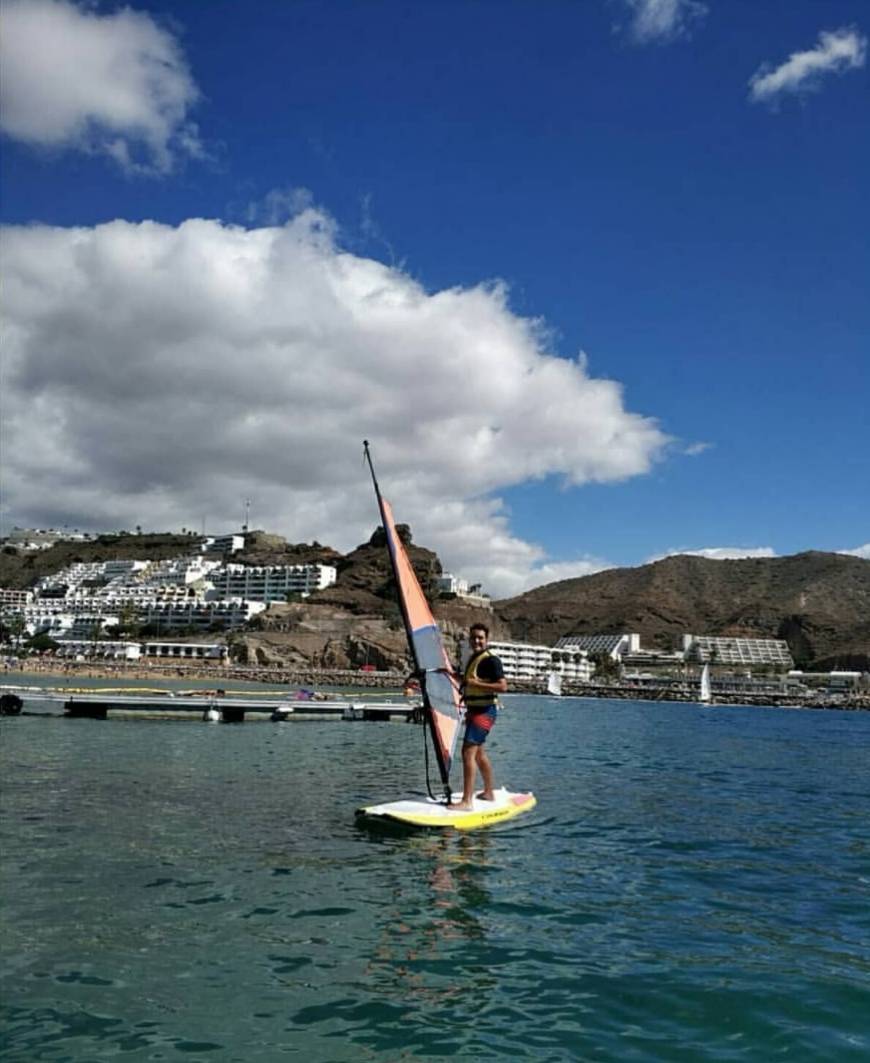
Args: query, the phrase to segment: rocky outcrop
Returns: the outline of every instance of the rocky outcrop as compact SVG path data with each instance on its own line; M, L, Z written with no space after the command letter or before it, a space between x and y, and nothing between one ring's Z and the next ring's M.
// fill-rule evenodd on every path
M350 610L325 603L315 604L295 604L274 605L255 619L249 631L233 637L233 656L243 662L288 667L301 663L314 667L358 669L367 666L380 670L408 671L406 633L399 617L390 620L378 615L360 615Z
M245 533L245 544L243 549L232 555L232 563L250 565L280 565L319 564L337 565L342 559L342 555L331 547L322 545L315 541L311 543L290 544L284 537L258 530Z

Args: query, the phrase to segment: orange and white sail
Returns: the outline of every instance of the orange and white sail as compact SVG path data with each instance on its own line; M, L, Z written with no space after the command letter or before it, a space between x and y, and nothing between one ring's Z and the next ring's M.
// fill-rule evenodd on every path
M442 782L449 792L449 776L464 713L457 681L435 620L404 546L397 532L391 506L381 495L366 441L364 445L380 511L410 649L421 685L424 707L434 746Z

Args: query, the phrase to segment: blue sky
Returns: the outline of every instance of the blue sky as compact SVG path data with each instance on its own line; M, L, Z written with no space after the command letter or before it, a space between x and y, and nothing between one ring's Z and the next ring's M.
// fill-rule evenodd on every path
M865 3L604 0L579 3L135 3L122 19L117 5L30 0L26 6L6 0L3 15L20 63L4 62L1 190L7 305L6 525L227 527L239 523L249 495L254 525L347 549L368 536L375 521L359 459L361 435L370 436L383 485L398 515L455 570L501 594L608 565L634 565L672 551L862 550L869 557L870 250L868 246L868 10Z

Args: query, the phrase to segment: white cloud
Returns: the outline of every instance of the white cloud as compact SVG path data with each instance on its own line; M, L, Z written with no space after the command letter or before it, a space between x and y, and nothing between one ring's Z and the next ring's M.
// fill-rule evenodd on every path
M772 547L709 547L711 548L687 549L675 549L648 558L646 563L651 563L672 556L698 556L713 560L723 560L753 558L769 558L778 556Z
M686 456L697 456L705 452L713 447L713 444L706 442L696 442L685 447L684 452Z
M596 558L588 558L574 561L542 563L531 568L514 565L510 567L493 569L490 577L491 585L499 589L499 593L493 597L505 598L517 596L533 588L553 583L586 576L615 567L612 563Z
M282 188L273 188L260 200L250 201L244 212L245 221L250 225L259 225L272 226L281 224L293 217L315 207L313 195L310 190L304 187L287 186Z
M707 6L697 0L623 0L631 13L629 30L632 37L639 43L666 42L687 34L692 24L702 18L707 12Z
M0 38L0 127L6 135L39 147L80 150L108 155L127 171L167 173L181 155L196 156L203 154L196 128L186 117L199 95L177 42L148 15L126 8L104 16L64 0L6 0L3 6L3 32Z
M836 30L821 32L816 47L806 51L794 53L778 67L771 69L770 64L765 64L749 79L750 97L753 101L776 103L782 94L790 93L797 94L817 88L822 76L862 67L866 60L867 39L853 29L841 28Z
M504 287L494 284L428 293L405 273L338 247L330 218L310 208L283 226L250 230L192 219L179 226L118 221L94 228L10 227L2 232L6 280L4 325L5 417L4 474L8 525L41 526L181 528L226 530L241 524L244 498L252 498L252 523L298 540L318 539L345 551L367 538L378 521L361 457L361 440L370 438L383 489L395 504L397 519L411 524L417 541L436 549L447 567L500 597L537 582L583 572L591 560L553 568L541 549L512 535L497 493L520 482L556 474L569 485L618 480L646 473L670 442L654 420L626 411L619 383L590 377L582 359L570 361L548 354L543 324L512 314Z
M837 552L844 554L870 560L870 543L867 543L852 549L841 550Z

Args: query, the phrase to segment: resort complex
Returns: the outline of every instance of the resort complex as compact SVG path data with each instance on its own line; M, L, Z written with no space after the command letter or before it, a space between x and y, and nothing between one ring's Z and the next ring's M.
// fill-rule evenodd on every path
M245 545L241 534L203 540L189 555L158 561L121 559L76 563L37 580L32 590L0 590L0 614L7 629L16 631L18 642L44 634L54 643L53 654L68 659L138 660L142 658L225 663L229 654L225 640L213 637L243 630L250 621L277 603L300 601L337 583L336 566L318 563L246 565L226 559ZM707 663L755 668L784 672L794 666L787 644L783 640L684 635L681 649L669 652L644 648L637 631L612 634L573 635L560 638L552 645L494 639L490 647L502 660L506 677L513 682L531 682L555 675L569 684L588 684L595 675L640 675L638 668L652 669L659 675L663 667ZM492 603L479 587L447 573L435 582L439 597L492 611Z
M151 632L217 633L239 629L272 603L304 598L335 583L335 566L314 564L245 566L210 558L199 552L183 557L160 561L120 560L75 563L36 582L32 590L0 590L0 614L8 627L14 621L20 636L45 634L62 643L90 643L94 653L106 653L105 645L97 640L117 629ZM219 540L205 540L204 548L235 549L235 535Z
M29 652L70 661L175 662L222 668L235 664L271 669L351 670L394 676L406 667L405 649L395 640L396 617L383 571L373 564L370 543L345 556L319 544L290 546L279 536L244 530L217 536L119 533L103 537L35 529L18 529L1 544L16 577L0 593L0 627L7 657ZM587 594L566 611L555 597L540 605L540 596L495 604L480 585L441 569L431 551L415 547L414 563L430 575L426 590L436 604L451 654L462 659L462 636L471 620L484 618L492 630L490 648L502 661L506 678L517 689L564 689L617 684L664 691L668 684L694 684L707 666L713 688L753 692L804 683L809 660L798 637L796 653L784 638L761 637L784 630L781 618L751 625L724 618L708 633L695 622L714 613L682 609L687 628L671 625L663 632L648 622L640 630L620 629L613 620L626 611L619 605L608 613L597 606L613 594ZM842 664L831 657L827 669L816 663L813 674L830 676L830 686L850 681L867 669L844 654ZM643 612L632 598L640 629ZM721 594L710 602L726 605L728 599ZM57 563L46 551L58 546ZM28 569L33 572L29 587L23 587ZM720 608L721 618L739 615Z

